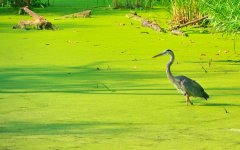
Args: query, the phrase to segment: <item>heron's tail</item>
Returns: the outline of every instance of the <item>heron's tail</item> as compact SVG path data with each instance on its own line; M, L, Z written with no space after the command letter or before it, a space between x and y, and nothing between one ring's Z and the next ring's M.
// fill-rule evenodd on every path
M206 101L209 97L209 96L204 90L203 96Z

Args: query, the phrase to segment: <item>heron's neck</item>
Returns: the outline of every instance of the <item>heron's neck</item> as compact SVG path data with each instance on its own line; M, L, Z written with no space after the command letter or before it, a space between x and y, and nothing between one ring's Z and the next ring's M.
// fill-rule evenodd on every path
M170 68L174 61L174 58L175 60L174 54L169 55L171 56L171 58L169 62L167 64L166 70L167 76L170 81L174 83L176 82L174 77L172 73Z

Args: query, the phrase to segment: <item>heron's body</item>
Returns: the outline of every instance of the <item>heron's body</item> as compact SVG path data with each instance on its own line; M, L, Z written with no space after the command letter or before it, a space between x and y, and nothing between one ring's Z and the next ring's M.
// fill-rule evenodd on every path
M191 96L196 97L201 97L207 100L209 97L208 95L201 86L200 84L199 84L195 81L185 76L176 76L174 77L171 72L170 68L173 63L175 58L174 55L173 51L169 50L167 50L153 57L154 58L162 55L169 54L171 57L170 61L167 64L166 71L168 79L172 82L177 89L185 96L186 96L186 102L188 106L189 102L190 104L194 104L190 101L189 97Z
M199 84L195 81L185 76L176 76L175 79L178 84L177 88L181 91L183 95L186 95L196 97L202 97L206 99L206 101L209 97L208 95L201 86L200 84Z

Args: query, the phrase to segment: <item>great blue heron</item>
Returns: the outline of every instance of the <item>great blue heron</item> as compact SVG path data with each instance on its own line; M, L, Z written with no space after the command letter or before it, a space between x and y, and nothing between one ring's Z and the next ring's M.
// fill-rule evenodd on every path
M185 76L175 76L175 78L171 72L170 68L173 63L175 58L174 55L173 51L169 49L168 49L163 52L159 54L152 57L153 58L167 54L169 54L171 57L170 61L167 63L166 72L168 78L181 93L185 96L186 96L186 103L188 106L189 102L192 106L193 104L189 98L190 96L197 97L201 97L206 99L206 101L209 97L209 96L204 90L201 86L200 84L199 84L195 81Z

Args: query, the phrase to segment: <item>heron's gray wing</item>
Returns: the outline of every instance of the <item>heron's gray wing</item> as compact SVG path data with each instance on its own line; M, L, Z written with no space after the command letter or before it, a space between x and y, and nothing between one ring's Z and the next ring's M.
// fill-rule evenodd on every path
M200 84L199 84L195 81L185 76L179 76L175 77L177 78L182 89L184 91L190 96L198 97L202 97L204 92L204 90L201 86Z

